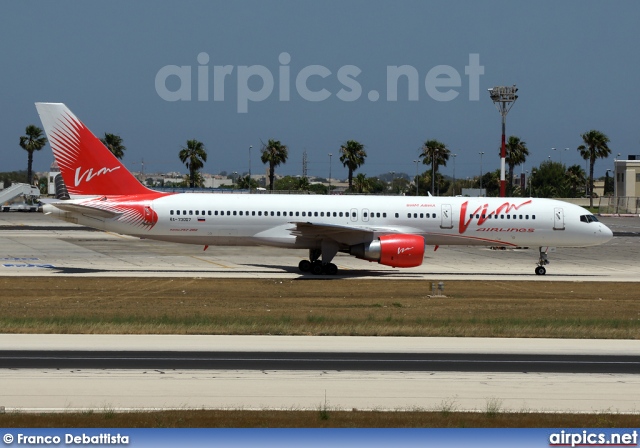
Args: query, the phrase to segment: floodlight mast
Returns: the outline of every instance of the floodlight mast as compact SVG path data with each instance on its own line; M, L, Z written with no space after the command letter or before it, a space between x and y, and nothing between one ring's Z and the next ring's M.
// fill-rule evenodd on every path
M501 152L500 185L500 197L505 197L506 191L505 166L506 154L505 135L506 121L506 117L509 111L518 97L516 93L518 90L515 84L512 86L498 86L488 89L491 99L496 106L502 118L502 129Z

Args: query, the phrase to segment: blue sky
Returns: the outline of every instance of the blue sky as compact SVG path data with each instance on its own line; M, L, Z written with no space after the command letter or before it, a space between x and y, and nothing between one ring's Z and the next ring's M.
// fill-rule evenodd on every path
M124 163L136 171L144 158L145 172L187 171L176 155L189 138L204 142L209 155L204 172L248 171L250 144L253 174L264 171L258 148L271 137L289 146L289 161L276 172L301 175L303 150L307 152L309 175L328 176L331 152L333 177L347 177L338 159L340 145L351 138L363 142L369 156L360 171L372 176L389 171L415 173L414 161L424 140L439 139L456 155L456 178L479 175L481 150L483 172L499 168L500 116L488 97L488 87L517 84L519 98L507 118L507 135L516 135L528 143L530 154L525 170L547 159L585 166L576 149L581 143L580 134L594 128L609 135L613 156L596 164L596 176L613 166L614 155L640 154L637 119L640 115L640 57L638 52L640 5L637 1L548 1L526 2L500 1L113 1L75 2L4 1L0 21L0 103L5 111L0 122L0 171L26 169L27 155L17 144L28 123L41 126L33 102L40 101L63 102L100 137L106 132L121 134L127 147ZM158 74L167 65L191 68L191 100L167 101L157 87ZM397 102L387 100L387 67L409 65L418 75L417 101L409 101L406 77L399 81ZM215 67L231 66L230 74L223 80L224 99L214 96ZM472 55L477 55L482 71L475 91L465 70ZM34 155L34 170L46 170L53 160L49 147ZM176 74L162 79L165 91L184 93L186 86ZM307 93L324 91L330 95L322 101L311 101L295 82L303 72ZM258 75L245 79L241 75L262 70L273 76L274 88L269 92ZM261 101L246 101L248 111L242 114L239 99L252 92L263 92ZM457 97L443 102L440 94L451 90ZM328 73L324 77L312 66L323 66ZM203 52L210 59L203 64L197 57ZM441 172L452 175L452 161ZM341 88L352 101L340 99ZM373 89L378 93L378 101L370 100Z

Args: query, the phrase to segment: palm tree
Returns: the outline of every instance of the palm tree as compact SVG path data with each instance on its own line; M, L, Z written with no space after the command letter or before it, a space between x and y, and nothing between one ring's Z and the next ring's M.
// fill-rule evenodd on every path
M345 167L348 168L348 176L349 190L352 191L353 183L353 172L363 164L367 155L362 144L354 140L348 140L345 144L340 147L340 154L341 152L340 160Z
M26 136L21 136L20 138L19 145L28 152L28 160L27 181L30 185L32 181L32 174L33 152L41 150L47 142L47 138L42 135L43 130L34 125L28 125L25 130Z
M449 160L450 151L445 144L437 140L429 140L425 142L419 157L422 158L423 165L431 165L431 194L435 194L435 181L438 171L438 166L446 166L446 162Z
M243 176L238 179L237 186L238 189L255 189L259 186L258 185L257 181L253 180L248 174L245 176Z
M308 191L310 187L310 183L308 177L299 177L298 182L297 189L301 191Z
M198 172L203 166L207 159L207 154L203 143L197 140L187 140L187 146L182 148L179 153L179 157L189 170L189 180L190 188L194 188L198 183Z
M116 158L120 160L123 158L126 147L122 143L122 139L119 135L107 133L105 133L105 137L100 140L109 150Z
M505 162L509 167L507 187L508 189L508 196L511 196L513 192L513 178L515 165L516 166L523 164L526 160L526 158L529 154L526 143L516 136L510 136L505 146L506 152L506 157Z
M589 172L589 190L587 193L590 199L590 207L593 207L593 175L595 162L597 158L605 158L609 156L611 152L607 144L610 142L609 138L603 133L597 130L591 130L581 135L584 145L580 145L577 149L584 160L589 160L590 165Z
M580 165L576 164L569 167L566 172L568 187L569 185L571 197L578 197L578 190L585 186L586 178L586 174Z
M273 191L274 187L275 167L287 162L288 154L288 149L286 145L281 144L281 141L270 139L267 144L263 144L261 158L262 163L269 164L269 178L270 190Z
M369 193L371 189L371 183L370 179L366 177L366 174L360 173L355 177L354 184L356 193Z

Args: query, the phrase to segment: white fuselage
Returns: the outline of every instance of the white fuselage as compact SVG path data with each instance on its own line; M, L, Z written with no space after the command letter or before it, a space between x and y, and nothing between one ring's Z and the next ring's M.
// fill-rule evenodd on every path
M332 238L326 227L335 226L341 250L355 244L370 242L377 234L399 233L423 236L427 245L541 246L575 247L597 245L607 241L613 236L611 230L595 220L592 214L582 207L556 200L535 198L498 198L379 196L365 196L349 195L342 196L259 194L215 194L184 193L169 195L141 202L157 214L155 222L144 225L132 225L124 216L104 218L56 209L55 205L45 206L45 211L66 220L101 229L151 239L201 245L263 245L292 248L319 248L323 239ZM317 237L308 231L302 234L295 231L300 222L324 227ZM82 204L85 199L66 202ZM361 230L349 234L348 229ZM104 202L110 204L108 197Z

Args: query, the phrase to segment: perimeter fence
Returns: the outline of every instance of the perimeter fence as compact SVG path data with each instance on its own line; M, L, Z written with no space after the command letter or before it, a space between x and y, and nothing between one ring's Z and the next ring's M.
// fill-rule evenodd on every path
M604 214L617 214L624 215L629 214L638 215L640 208L640 197L601 197L599 205L599 213Z

